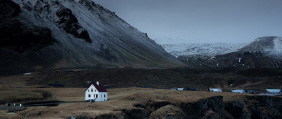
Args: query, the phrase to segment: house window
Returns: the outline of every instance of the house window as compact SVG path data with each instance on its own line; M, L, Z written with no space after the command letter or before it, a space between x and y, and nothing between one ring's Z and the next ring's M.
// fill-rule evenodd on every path
M89 93L89 88L88 91Z
M89 97L91 97L90 93L88 96Z
M98 98L98 94L96 94L96 98Z
M93 89L91 89L91 92L93 92Z
M105 99L105 95L104 93L104 97Z

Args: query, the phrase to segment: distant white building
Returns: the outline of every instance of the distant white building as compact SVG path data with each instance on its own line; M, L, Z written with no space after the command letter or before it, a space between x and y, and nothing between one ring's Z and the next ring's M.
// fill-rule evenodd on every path
M209 91L212 92L222 92L222 90L218 88L209 88Z
M281 89L266 89L267 93L280 93L281 91Z
M231 92L236 93L244 93L246 92L242 89L234 89L236 90L231 90Z
M107 101L108 95L107 96L107 91L103 85L99 84L99 82L98 80L96 84L91 84L91 85L85 92L85 100L88 101L93 101L97 102L102 101Z
M31 73L24 73L24 75L31 75Z
M176 90L184 90L184 88L176 88Z

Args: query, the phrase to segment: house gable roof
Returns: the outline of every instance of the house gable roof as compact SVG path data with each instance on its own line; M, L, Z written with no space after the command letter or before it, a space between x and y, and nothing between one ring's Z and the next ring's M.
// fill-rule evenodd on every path
M103 85L101 84L97 85L96 83L95 83L91 85L95 85L93 86L100 92L107 92L107 91Z

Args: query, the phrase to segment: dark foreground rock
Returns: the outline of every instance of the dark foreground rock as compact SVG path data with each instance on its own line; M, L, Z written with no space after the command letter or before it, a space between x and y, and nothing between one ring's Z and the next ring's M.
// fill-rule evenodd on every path
M224 102L222 96L213 96L215 97L205 98L193 103L185 103L183 102L179 104L175 104L167 102L158 102L154 103L151 101L149 101L145 104L139 104L133 105L138 108L133 109L129 109L115 110L121 113L113 114L105 114L94 117L87 117L83 116L83 119L143 119L277 119L281 118L282 108L282 97L264 96L248 96L233 100ZM156 106L155 108L151 106Z
M265 96L249 96L245 99L239 100L226 103L225 106L226 110L235 118L242 119L276 119L281 118L282 108L282 101L281 97Z
M153 112L150 116L151 119L184 119L188 118L184 112L179 108L175 106L171 105L166 105L168 106L165 106Z
M182 103L180 104L180 108L188 115L189 115L190 118L195 119L196 119L200 117L205 117L214 118L216 117L221 118L225 118L224 108L223 97L221 96L216 96L214 97L203 99L197 102L193 103Z
M145 109L133 109L129 110L123 110L123 111L125 114L124 118L127 119L147 119L148 115L148 114Z
M126 115L131 115L131 118L138 119L150 118L153 119L279 119L282 115L282 97L264 96L247 96L240 99L229 101L224 102L222 96L216 96L214 97L206 98L193 103L185 103L183 102L179 104L167 105L169 103L156 103L156 106L161 106L158 104L163 104L163 106L157 109L148 115L145 110L141 111L127 111ZM153 105L147 105L151 110ZM144 105L144 109L149 108ZM141 107L143 106L138 105Z

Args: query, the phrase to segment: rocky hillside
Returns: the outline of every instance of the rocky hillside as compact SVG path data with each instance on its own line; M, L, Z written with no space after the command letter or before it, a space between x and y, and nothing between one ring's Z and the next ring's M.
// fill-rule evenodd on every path
M142 33L117 16L116 14L89 0L5 0L1 0L0 3L0 38L0 63L1 67L0 72L18 72L30 70L37 70L49 68L70 68L93 67L118 67L147 68L175 67L184 65L171 55L165 52L164 49L148 37L146 33Z
M214 60L221 65L226 66L244 67L253 68L277 68L282 66L282 41L281 37L271 36L267 37L261 37L255 40L255 41L244 47L235 52L230 53L222 55L218 55Z

